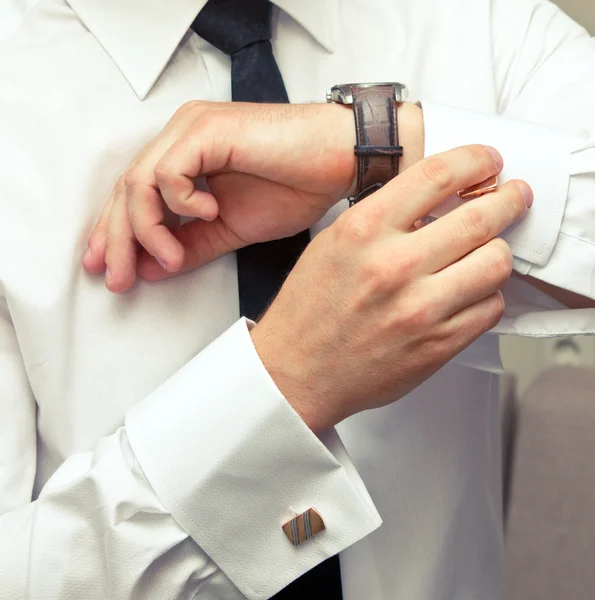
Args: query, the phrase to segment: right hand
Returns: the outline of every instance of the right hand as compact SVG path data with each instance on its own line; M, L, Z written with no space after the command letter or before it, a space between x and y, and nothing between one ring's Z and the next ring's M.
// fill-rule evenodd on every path
M251 333L257 352L279 389L312 430L320 433L357 412L384 405L404 396L501 319L505 307L500 290L510 277L513 259L508 245L496 236L526 214L534 196L525 182L509 182L497 191L467 203L419 230L413 225L453 193L501 172L502 162L483 146L465 146L419 162L363 201L346 211L330 226L313 239L284 284L275 300Z

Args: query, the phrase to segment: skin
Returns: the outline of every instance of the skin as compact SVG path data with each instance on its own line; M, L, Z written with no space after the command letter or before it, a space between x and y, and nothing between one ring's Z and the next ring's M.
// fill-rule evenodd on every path
M527 184L510 182L491 198L476 199L418 231L412 225L451 193L499 169L488 152L481 146L461 148L419 163L374 195L348 211L314 239L300 259L273 304L252 332L256 349L280 390L314 432L321 431L360 411L381 406L403 396L426 379L485 331L493 327L503 315L504 303L500 290L510 276L512 261L510 249L497 235L526 214L532 197Z
M353 414L398 399L420 384L471 342L498 322L504 310L500 290L511 275L511 250L497 235L525 215L532 202L532 192L525 182L509 182L493 194L469 202L427 226L418 229L415 224L452 193L502 171L502 159L495 149L477 145L457 149L423 161L423 117L420 107L405 103L400 110L400 131L405 149L400 176L349 210L311 242L270 307L251 333L257 351L279 389L314 432L322 431ZM180 108L159 136L142 151L116 185L89 242L83 265L91 274L106 271L107 288L121 293L132 286L137 276L152 282L188 270L249 244L289 236L316 223L330 207L353 190L355 173L353 113L338 105L268 105L192 102ZM173 215L198 218L182 226L170 226L167 217ZM195 178L205 176L210 193L195 188Z
M139 154L117 183L91 236L82 266L90 273L106 273L106 285L112 292L124 292L132 286L138 275L145 280L154 281L197 267L221 255L247 244L289 235L315 222L339 198L350 195L355 187L355 159L352 151L355 135L351 109L335 105L260 105L229 103L190 102L180 107L160 135ZM423 112L416 104L404 103L399 108L400 136L406 152L400 162L401 173L421 159L424 153ZM514 274L571 308L594 308L595 301L532 278ZM204 173L213 195L195 191L192 178ZM179 215L202 218L199 222L179 228L175 227Z
M159 136L140 153L117 183L89 240L89 249L82 262L89 273L106 273L106 285L112 292L124 292L132 286L137 276L153 281L197 267L221 255L249 244L292 235L315 223L340 199L350 194L354 187L356 165L353 150L355 134L351 109L332 104L281 105L194 102L181 106ZM416 122L421 120L421 109L409 103L402 112L401 136L406 150L401 163L402 171L415 163L423 152L423 135ZM180 227L164 226L168 213L201 219ZM212 194L196 190L193 179L204 174Z

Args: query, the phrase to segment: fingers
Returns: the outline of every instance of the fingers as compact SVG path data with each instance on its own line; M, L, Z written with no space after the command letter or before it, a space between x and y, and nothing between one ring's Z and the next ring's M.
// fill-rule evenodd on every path
M451 346L450 358L456 355L483 334L497 325L504 314L505 303L502 293L499 291L462 310L454 315L444 323L443 333Z
M186 271L194 269L244 245L241 240L230 239L231 234L220 220L213 222L207 222L196 219L170 231L183 251L183 262L180 266L180 271ZM166 270L155 258L146 252L142 252L139 256L137 265L138 275L143 279L149 281L157 281L175 275L170 271Z
M214 220L218 214L218 204L213 195L207 192L195 189L194 178L199 176L202 164L199 148L188 148L186 143L175 143L153 169L149 167L154 161L153 154L130 170L124 177L125 202L134 235L142 247L155 258L161 269L170 273L176 273L185 266L184 247L164 223L166 206L175 215L185 217L198 217L208 221ZM114 231L112 236L114 241L125 229L114 219L109 226L118 227L118 232ZM125 272L128 281L129 277L126 264L114 265ZM191 152L197 152L190 157Z
M405 171L373 195L377 202L382 201L395 225L405 231L409 231L415 222L428 214L447 198L460 190L500 173L503 165L502 158L495 149L480 145L460 147L425 159Z
M168 173L156 171L156 176L160 191L163 198L169 209L180 216L200 218L206 221L213 221L218 215L218 205L216 199L212 194L196 189L193 179L181 174Z
M202 142L208 145L210 140L195 136L173 144L157 163L156 158L163 150L164 144L170 141L172 132L167 129L156 144L145 152L139 161L128 170L117 187L117 193L123 196L119 209L115 213L112 204L110 217L104 217L97 226L96 240L108 239L113 248L110 254L110 275L117 278L117 289L133 283L130 228L134 238L153 257L163 270L174 274L184 267L184 248L164 223L166 207L176 215L186 217L198 217L210 221L218 216L218 203L211 193L195 189L194 180L200 173L203 163L200 150ZM101 272L103 266L100 254L106 246L98 241L86 261L91 272ZM225 164L227 157L224 151L214 152L212 164ZM189 139L194 140L195 148L188 148ZM189 151L196 152L190 156Z
M105 255L107 228L110 215L119 181L114 188L106 204L103 209L99 219L88 240L88 248L83 257L82 263L84 268L88 273L93 274L103 273L106 267L105 262Z
M180 243L165 224L165 210L159 191L153 186L141 181L135 182L129 181L125 190L127 209L127 217L130 221L130 225L134 236L145 250L154 257L164 270L175 274L182 268L184 259L184 249Z
M415 241L422 257L424 271L429 273L436 272L448 266L500 234L507 228L525 216L532 201L532 191L526 183L512 180L497 191L467 202L441 218L410 234Z
M116 185L89 239L89 248L83 258L83 266L90 273L102 273L106 268L105 257L109 241L115 245L115 249L111 252L110 274L117 278L116 287L120 288L124 281L129 282L133 280L130 271L131 255L124 248L130 249L130 216L125 213L129 207L127 190L132 190L134 199L133 216L147 214L146 218L140 218L138 226L142 236L152 252L170 268L174 269L182 263L181 249L174 238L167 238L157 222L156 215L163 214L162 200L158 194L158 203L155 193L157 187L153 172L156 163L194 118L193 109L194 103L189 103L180 108L155 140L145 147ZM116 196L124 194L125 200L120 204L116 214L112 214ZM119 264L120 257L126 260L125 264ZM138 208L143 203L142 210ZM149 243L155 239L154 244Z
M434 294L442 298L442 305L443 317L447 318L499 291L509 279L512 271L512 254L508 244L503 240L499 238L492 240L455 263L428 278L428 284L433 287Z
M155 178L165 202L172 211L182 216L200 218L207 221L213 221L218 216L218 206L214 197L209 193L195 189L195 179L208 172L212 172L224 169L228 162L230 154L230 147L221 141L225 136L221 132L221 136L215 144L211 128L203 127L173 144L157 164L155 168ZM206 147L209 151L208 156L204 154Z
M136 239L128 215L125 196L123 188L118 186L109 215L106 233L105 263L106 267L106 286L110 291L118 293L124 292L132 286L136 279L136 260L137 252Z

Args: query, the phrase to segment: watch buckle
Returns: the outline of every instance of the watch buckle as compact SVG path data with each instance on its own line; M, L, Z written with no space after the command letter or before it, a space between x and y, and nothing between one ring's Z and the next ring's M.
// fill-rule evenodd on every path
M375 183L362 191L356 196L348 198L350 207L359 202L368 196L379 190L385 184L379 183Z

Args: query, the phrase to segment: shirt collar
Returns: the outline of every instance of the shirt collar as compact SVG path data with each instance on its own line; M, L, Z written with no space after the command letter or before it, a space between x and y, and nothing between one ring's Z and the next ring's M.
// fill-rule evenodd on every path
M145 98L164 69L198 13L206 5L206 0L66 0L98 42L111 57L141 100ZM276 4L293 18L317 40L327 51L332 52L334 47L332 24L335 20L338 0L274 0Z

